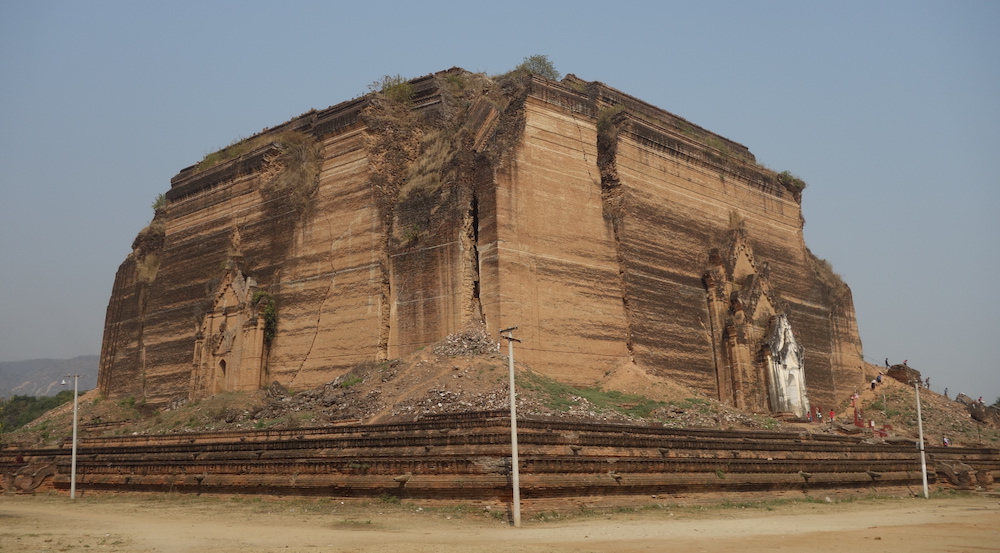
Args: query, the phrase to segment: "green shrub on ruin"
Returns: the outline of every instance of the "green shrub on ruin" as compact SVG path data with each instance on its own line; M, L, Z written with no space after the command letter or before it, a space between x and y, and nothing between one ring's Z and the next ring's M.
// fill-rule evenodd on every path
M420 140L420 153L413 162L408 165L405 180L399 191L399 200L404 200L412 195L420 193L427 194L432 194L440 191L443 177L447 175L447 164L457 155L460 144L457 143L455 134L441 129L432 129L423 133Z
M281 211L291 210L297 212L302 212L308 207L318 187L318 181L321 163L320 145L314 136L294 131L289 131L270 138L278 153L267 160L277 168L260 186L260 191L270 209Z
M267 143L268 140L263 136L259 136L249 139L242 137L236 139L227 146L216 151L206 154L203 158L197 165L197 170L202 171L213 167L230 160L235 159Z
M602 108L599 110L596 124L597 130L599 136L606 136L612 140L617 132L615 122L615 117L626 109L623 104L617 104L615 105Z
M778 183L793 192L801 192L807 186L804 180L788 171L783 171L777 175Z
M525 58L515 69L517 71L525 72L537 75L550 80L559 80L561 76L553 64L546 55L532 55Z
M708 135L703 140L705 145L719 152L723 159L728 159L730 152L728 145L722 138L712 135Z
M446 83L456 92L462 92L468 85L468 78L466 73L448 73L445 78Z
M355 375L351 375L346 378L340 385L344 389L354 386L363 382L363 378Z
M264 321L264 332L263 341L266 346L270 346L276 334L277 322L276 308L274 300L270 293L262 290L258 290L253 294L251 302L253 306L257 306L260 314Z
M196 169L202 171L235 159L273 143L283 153L290 148L294 152L307 146L316 147L316 139L297 131L286 131L279 133L266 133L247 138L240 137L227 146L223 148L205 155L203 159L197 164Z
M408 105L412 104L414 92L412 85L409 80L398 74L394 76L386 75L369 85L369 91L379 94L383 97L390 100L401 104Z

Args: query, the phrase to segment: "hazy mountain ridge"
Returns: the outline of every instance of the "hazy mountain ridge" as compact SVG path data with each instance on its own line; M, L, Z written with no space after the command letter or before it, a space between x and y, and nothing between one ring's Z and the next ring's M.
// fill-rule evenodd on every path
M80 391L92 389L96 387L100 355L84 355L68 359L36 359L6 362L0 362L0 398L7 398L17 395L41 397L42 396L53 396L65 388L60 383L65 376L71 374L81 374L79 386Z

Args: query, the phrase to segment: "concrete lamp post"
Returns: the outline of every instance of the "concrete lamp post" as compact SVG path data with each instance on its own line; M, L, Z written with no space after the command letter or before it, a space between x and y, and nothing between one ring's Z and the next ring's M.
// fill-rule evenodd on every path
M915 390L916 406L916 411L918 423L918 446L920 453L923 493L925 499L929 497L927 472L922 420L920 394L919 392L920 386L919 380L913 380Z
M500 330L501 338L508 341L509 384L512 454L511 458L512 480L512 515L514 527L521 527L519 476L519 462L517 433L515 380L514 367L514 352L513 343L522 341L513 337L513 331L517 329L517 325Z
M71 473L71 499L75 499L76 483L77 454L78 406L78 382L81 375L77 374L65 376L65 378L73 378L73 412L72 435ZM67 380L64 379L60 384L67 385Z

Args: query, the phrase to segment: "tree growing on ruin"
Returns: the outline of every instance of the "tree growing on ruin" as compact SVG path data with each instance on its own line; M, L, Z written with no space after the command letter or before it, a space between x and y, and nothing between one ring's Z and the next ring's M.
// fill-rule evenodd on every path
M529 72L551 80L559 80L561 76L553 64L546 55L534 55L524 58L523 62L516 67L516 70Z

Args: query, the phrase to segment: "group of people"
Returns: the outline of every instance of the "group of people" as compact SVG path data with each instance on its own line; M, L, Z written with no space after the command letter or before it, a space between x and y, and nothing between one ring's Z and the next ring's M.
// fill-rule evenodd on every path
M816 406L812 408L808 414L808 421L813 422L823 423L823 410L821 406ZM834 409L830 409L828 415L830 422L835 422L836 417L836 413Z
M873 391L875 390L877 386L881 385L882 381L882 375L880 372L875 379L872 379L870 386L871 386L871 390Z

